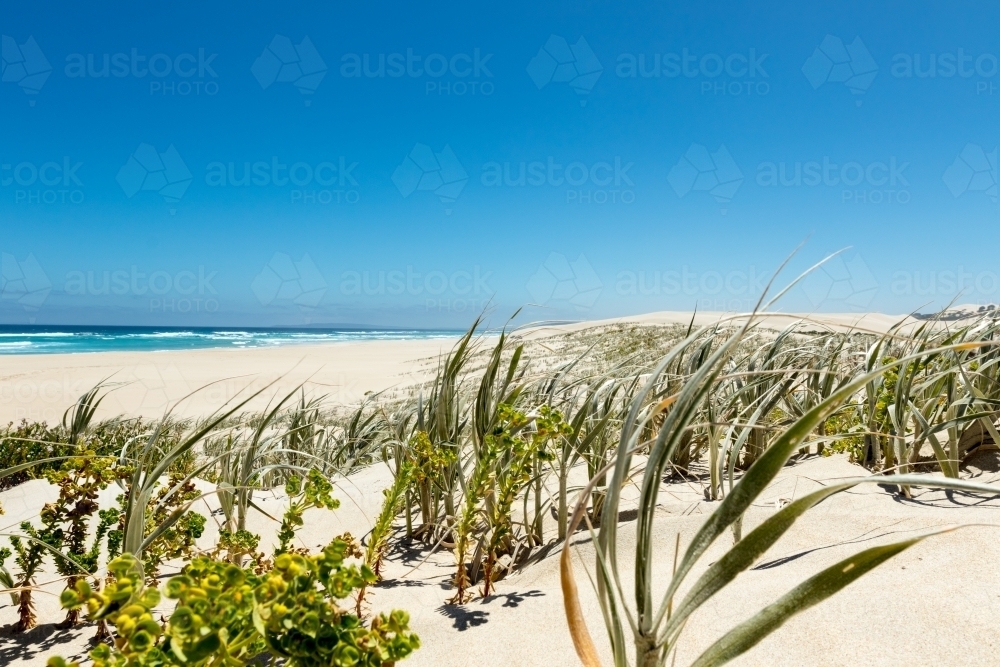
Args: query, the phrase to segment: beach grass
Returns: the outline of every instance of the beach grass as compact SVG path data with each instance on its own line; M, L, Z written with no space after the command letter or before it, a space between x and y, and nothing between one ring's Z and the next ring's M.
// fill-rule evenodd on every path
M337 484L366 468L383 464L392 477L368 535L341 538L342 560L359 573L350 581L352 614L375 633L381 622L366 618L366 600L377 593L384 562L394 556L393 544L406 544L427 554L448 550L455 557L450 587L441 602L457 606L492 595L500 580L562 550L563 588L568 626L582 664L599 665L602 655L581 610L568 540L589 531L596 549L591 571L613 665L669 665L691 614L760 558L806 511L831 495L865 483L891 484L903 498L922 485L995 496L1000 489L963 479L963 461L999 444L1000 358L997 323L987 314L960 323L930 320L880 333L830 329L805 319L779 330L765 329L752 317L722 320L709 326L613 324L545 335L531 329L487 331L478 319L423 382L350 405L337 405L301 386L273 397L265 411L247 409L269 386L245 393L199 419L94 419L105 389L100 385L82 395L60 424L13 423L0 433L0 484L10 488L31 478L46 478L63 491L38 517L9 532L14 552L0 552L0 592L17 595L20 612L14 631L28 631L37 621L31 599L46 562L64 578L68 596L88 580L99 591L134 575L152 586L161 569L185 569L201 559L220 560L257 578L275 570L277 559L260 553L246 517L262 510L253 492L284 488L289 497L309 497L282 521L286 551L306 507L333 507L318 490L321 479ZM861 550L807 579L710 645L693 664L718 665L744 653L794 614L825 599L927 535ZM858 467L858 476L793 500L756 527L744 531L744 515L784 466L804 457L845 453ZM673 575L666 585L653 581L654 548L658 499L666 484L680 480L696 485L714 509L689 544L675 544ZM220 542L207 550L197 544L205 520L196 509L208 497L219 506ZM618 553L619 525L635 516L636 549L625 561ZM727 533L733 545L706 568L697 563ZM114 507L99 507L94 499L112 484L122 490ZM89 614L100 635L119 633L109 615ZM120 553L132 558L127 569L111 565ZM324 602L340 610L344 595ZM82 624L82 616L71 613L64 622Z

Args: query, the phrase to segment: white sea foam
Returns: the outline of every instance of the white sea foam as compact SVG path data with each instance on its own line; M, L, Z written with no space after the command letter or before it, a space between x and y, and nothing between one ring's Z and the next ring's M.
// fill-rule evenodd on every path
M164 351L177 349L274 347L285 345L318 344L331 342L441 338L457 336L461 332L375 329L369 330L320 330L314 331L264 330L156 330L96 328L94 330L48 331L27 331L21 332L6 330L0 332L0 354L64 353L115 351Z

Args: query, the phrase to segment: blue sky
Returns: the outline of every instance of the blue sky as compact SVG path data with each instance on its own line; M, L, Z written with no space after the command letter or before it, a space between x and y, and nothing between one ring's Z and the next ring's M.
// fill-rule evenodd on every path
M0 322L86 324L463 326L488 303L501 318L527 304L523 319L599 317L666 309L746 310L776 267L805 240L784 275L789 279L830 252L851 247L792 290L779 307L791 311L930 310L953 301L987 303L1000 301L1000 271L990 250L1000 238L996 156L1000 137L999 8L902 3L790 3L752 10L739 3L648 3L623 10L619 3L509 3L490 9L455 3L284 6L277 3L105 3L98 8L39 2L5 4L0 10L4 71L0 88L0 252L4 253Z

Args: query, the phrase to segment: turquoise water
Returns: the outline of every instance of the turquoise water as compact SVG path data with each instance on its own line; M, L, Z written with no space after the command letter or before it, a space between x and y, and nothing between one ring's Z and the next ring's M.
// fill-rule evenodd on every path
M154 351L211 348L249 348L272 347L284 345L373 340L407 340L457 337L463 332L448 330L338 329L266 329L204 328L103 327L0 326L0 355L120 351Z

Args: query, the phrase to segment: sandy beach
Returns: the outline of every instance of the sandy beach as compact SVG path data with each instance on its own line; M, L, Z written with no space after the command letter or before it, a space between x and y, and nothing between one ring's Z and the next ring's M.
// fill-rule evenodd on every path
M1000 269L986 250L1000 242L997 120L1000 115L1000 3L753 3L602 2L408 3L59 3L0 3L0 230L0 667L897 667L1000 666Z
M380 392L403 387L433 371L438 355L452 347L451 339L342 342L319 345L292 345L269 348L233 349L227 348L146 352L104 352L65 354L9 355L0 361L0 423L24 419L57 423L68 406L99 381L115 387L99 408L99 419L125 414L156 418L172 406L177 417L205 416L229 401L238 400L266 387L265 391L247 406L247 410L259 409L276 396L280 397L301 384L313 395L326 396L332 404L356 404L369 392Z
M231 400L246 396L272 383L247 409L259 409L275 396L281 396L301 384L315 395L324 395L331 404L351 405L361 401L367 392L393 391L433 374L438 356L452 347L454 339L360 341L239 349L224 348L146 352L101 352L69 354L5 355L0 364L0 423L23 420L59 422L65 409L95 384L103 380L116 387L100 407L98 417L105 418L122 414L158 417L171 405L177 417L204 416ZM896 315L847 313L843 314L769 314L758 319L759 326L779 330L797 322L823 330L883 333L905 318ZM520 335L532 340L609 324L666 325L688 325L693 313L667 311L620 318L536 326L520 330ZM707 326L725 318L735 324L745 319L730 313L706 312L694 314L695 326ZM917 321L908 319L909 328Z
M677 664L687 664L715 639L815 572L860 549L958 523L975 523L971 527L927 539L819 605L800 614L732 664L749 667L854 666L860 665L899 666L955 664L953 656L960 652L962 665L996 665L996 637L993 620L1000 611L1000 575L993 565L1000 556L1000 504L925 490L912 501L901 501L874 484L830 499L807 514L758 564L703 607L687 624ZM498 583L496 594L460 607L445 605L454 569L454 555L445 548L431 555L396 553L390 559L385 581L372 592L372 611L406 608L423 647L404 663L416 667L465 667L492 655L511 667L578 664L564 618L557 552ZM336 511L309 510L300 543L314 549L342 530L361 536L369 530L391 476L378 465L336 485L342 507ZM864 474L862 469L837 456L811 459L785 469L746 517L748 530L773 514L778 506L836 479ZM676 533L688 542L714 505L704 501L695 485L677 484L668 486L658 508L659 535L653 576L659 581L668 576ZM65 631L46 624L17 639L0 634L0 665L40 667L50 655L82 655L92 628ZM584 532L573 542L585 616L607 666L610 662L601 613L583 571L593 568L594 553ZM5 528L35 515L55 493L42 481L33 481L0 494L8 513L0 522ZM60 619L57 582L38 598L42 618ZM982 482L1000 481L996 452L971 473ZM626 559L635 545L635 520L620 525L620 553ZM266 511L281 511L282 499L273 494L254 494ZM0 626L14 621L15 608L6 597L0 600ZM714 561L732 543L728 531L713 547L707 562ZM277 525L255 513L250 527L265 534ZM218 533L211 522L199 543L211 547Z
M732 664L775 667L806 665L949 665L958 651L964 665L995 665L994 617L1000 612L1000 575L993 565L1000 556L1000 501L921 490L909 501L873 484L835 496L807 514L773 549L690 619L679 647L678 664L687 664L721 634L809 576L860 549L955 524L976 524L922 542L825 602L799 615ZM269 399L301 383L335 404L355 404L368 392L392 392L429 376L454 340L352 342L264 349L5 356L0 374L0 420L58 420L75 397L103 378L120 384L101 407L101 417L135 413L154 418L195 388L211 385L176 408L180 416L204 416L225 402L281 378L249 408L261 408ZM386 562L385 581L372 591L371 611L406 608L424 645L405 664L415 667L462 666L498 659L510 666L578 664L564 618L557 547L528 567L499 581L493 595L460 606L446 605L455 561L451 550L408 552L398 544ZM341 508L335 512L309 510L300 545L314 549L345 529L356 536L367 535L393 475L379 463L336 481ZM658 502L654 581L668 578L676 535L686 544L716 504L707 501L697 481L666 484ZM745 531L753 528L789 502L833 480L868 474L840 454L828 457L813 456L785 467L747 514ZM46 623L24 636L0 635L0 665L43 665L48 655L82 655L90 629L60 630ZM606 665L610 657L599 606L584 573L594 568L594 550L585 531L572 540L585 617ZM0 522L3 533L32 518L54 497L54 488L38 479L0 493L7 514ZM548 326L520 332L532 340L609 324L687 325L691 313L656 313L620 320ZM885 332L900 318L876 314L823 316L817 326ZM963 476L989 483L1000 480L997 451L983 452L963 470ZM45 585L38 601L40 618L57 619L59 581ZM635 546L635 520L622 516L619 550L626 562ZM280 493L263 492L254 496L261 507L276 516L284 505ZM275 523L255 511L249 527L265 536L274 534ZM732 545L728 531L712 548L702 570ZM16 609L5 596L0 602L0 627L14 621ZM219 531L213 519L198 544L207 549L216 542ZM761 324L778 329L800 316L770 316ZM720 314L701 313L696 324L715 322ZM211 517L218 504L207 499L203 512ZM634 488L622 509L635 508Z

